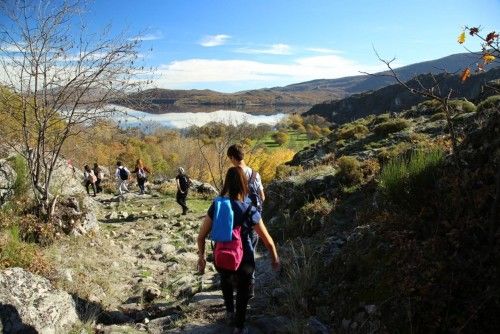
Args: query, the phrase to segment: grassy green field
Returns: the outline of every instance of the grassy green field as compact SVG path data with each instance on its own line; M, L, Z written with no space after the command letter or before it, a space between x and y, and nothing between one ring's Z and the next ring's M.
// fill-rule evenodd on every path
M308 139L306 133L300 133L294 130L288 130L287 133L289 134L290 138L288 143L282 146L280 146L274 141L272 137L272 133L268 133L264 138L260 139L257 143L262 143L268 148L272 150L279 148L287 148L297 152L301 150L305 147L315 143L320 140L314 140Z

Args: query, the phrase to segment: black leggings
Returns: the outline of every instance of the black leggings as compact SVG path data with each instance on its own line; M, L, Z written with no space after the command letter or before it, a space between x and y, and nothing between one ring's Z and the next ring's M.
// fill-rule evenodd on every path
M140 188L140 191L143 195L145 192L145 186L146 178L139 178L138 176L137 180L139 188Z
M89 185L91 185L95 196L96 194L96 188L95 183L90 182L92 181L86 180L85 184L86 190L88 195L90 195L89 189Z
M176 200L178 204L182 207L183 211L183 213L186 213L188 209L187 204L186 206L187 191L183 193L182 194L179 190L176 195Z
M235 325L238 328L243 328L245 320L247 307L249 298L250 285L252 280L252 276L253 268L244 268L247 270L240 270L233 272L222 270L219 271L221 276L221 287L227 312L233 313L235 308L234 301L234 287L236 287L236 302Z

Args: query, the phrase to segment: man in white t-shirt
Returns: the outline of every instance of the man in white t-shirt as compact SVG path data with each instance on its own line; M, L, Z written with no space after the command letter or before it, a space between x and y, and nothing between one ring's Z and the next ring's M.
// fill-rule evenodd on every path
M117 181L118 191L119 189L119 194L122 195L126 192L128 192L128 187L127 187L129 175L130 175L130 171L124 166L123 166L121 161L117 161L117 167L115 173L115 177Z
M247 166L244 160L244 154L242 146L237 144L234 144L228 148L227 155L233 165L233 166L242 168L248 180L249 192L250 192L249 197L253 204L261 214L262 212L262 205L265 199L264 189L262 183L260 175L257 171L252 170L249 166ZM251 277L249 291L249 298L254 298L255 274L255 268ZM253 250L255 250L258 242L258 236L255 231L252 232L251 239Z
M227 155L233 166L237 167L241 167L245 173L249 182L249 188L253 188L256 193L256 197L252 198L252 189L249 189L250 193L250 199L252 200L254 207L255 205L261 214L262 212L262 206L265 199L265 194L260 175L257 171L253 171L249 166L247 166L244 160L244 155L243 148L239 144L234 144L229 147L227 151Z

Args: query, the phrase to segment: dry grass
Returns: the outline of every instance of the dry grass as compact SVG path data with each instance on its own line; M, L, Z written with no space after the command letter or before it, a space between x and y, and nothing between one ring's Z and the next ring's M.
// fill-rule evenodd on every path
M98 301L105 307L115 305L121 301L126 297L127 289L123 288L128 278L132 263L124 261L123 252L120 248L110 243L108 239L99 239L95 236L86 236L77 238L63 238L46 249L46 254L53 262L57 263L60 269L59 274L54 282L57 287L74 294L85 300L92 301ZM70 275L65 274L66 270ZM67 278L71 275L71 279Z

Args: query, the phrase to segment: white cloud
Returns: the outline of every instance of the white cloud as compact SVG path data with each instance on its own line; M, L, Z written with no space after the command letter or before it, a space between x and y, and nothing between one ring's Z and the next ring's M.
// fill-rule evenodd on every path
M326 48L306 48L307 52L308 51L325 54L338 54L343 52L337 50Z
M262 48L241 48L236 50L236 52L240 53L253 54L263 54L284 55L290 55L291 53L291 48L288 44L274 44L268 47Z
M160 32L156 32L156 33L141 35L131 38L127 39L130 41L151 41L163 39L163 34Z
M219 46L225 44L226 42L230 37L231 36L223 34L220 34L216 35L210 35L206 36L201 40L200 45L204 46L205 47L210 47Z
M256 82L255 86L260 88L278 84L283 85L316 79L329 78L338 78L348 76L359 75L360 71L373 73L385 70L384 64L370 65L361 64L349 59L336 55L321 56L300 58L291 63L281 64L275 64L246 60L236 60L191 59L173 62L160 66L158 70L159 79L156 84L160 87L176 88L203 83L226 82Z
M2 52L11 53L21 53L26 51L27 44L22 42L17 42L19 43L8 43L10 44L5 43L1 45L0 44L0 49Z

